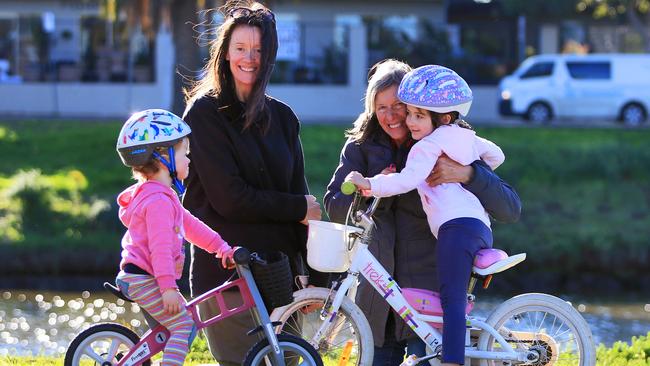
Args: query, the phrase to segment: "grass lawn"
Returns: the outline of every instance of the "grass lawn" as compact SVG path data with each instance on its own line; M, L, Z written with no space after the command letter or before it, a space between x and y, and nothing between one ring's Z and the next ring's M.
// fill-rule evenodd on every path
M0 122L0 155L6 158L0 160L0 178L7 178L19 170L40 169L44 174L51 175L61 171L80 170L88 181L87 193L104 197L115 195L132 181L128 169L122 165L115 150L116 139L123 122L41 121L31 120L24 121ZM306 162L306 175L311 188L318 197L322 197L326 185L338 161L338 156L344 141L343 135L344 127L338 126L314 126L310 125L303 128L302 137Z
M548 271L547 262L556 260L564 266L552 270L579 273L602 272L602 268L619 268L618 273L606 275L622 283L635 284L650 281L645 270L650 253L650 171L650 129L602 129L545 127L531 128L491 128L477 128L478 133L500 145L505 153L506 161L496 172L517 190L523 202L523 211L520 223L513 225L494 224L495 245L511 252L535 252L526 262L528 270ZM116 220L115 208L96 218L90 216L92 196L113 203L115 195L132 182L127 168L122 165L115 151L115 139L123 122L43 121L24 121L0 122L0 183L0 244L24 244L57 247L62 242L73 245L113 248L124 230ZM305 156L306 174L311 192L321 200L327 184L337 166L346 126L334 125L304 125L301 132ZM3 201L3 195L18 185L11 177L19 170L38 169L50 180L62 187L74 180L87 181L75 199L67 193L48 200L30 211L28 205ZM3 237L2 229L12 220L16 239ZM92 218L75 224L82 213ZM34 225L52 224L48 231ZM28 199L38 199L39 195L27 195ZM640 274L647 277L635 279Z

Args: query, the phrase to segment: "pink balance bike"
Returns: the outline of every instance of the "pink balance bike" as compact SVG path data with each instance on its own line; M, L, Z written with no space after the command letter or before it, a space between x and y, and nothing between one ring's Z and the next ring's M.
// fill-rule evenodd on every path
M289 334L276 335L272 329L278 325L270 321L267 310L249 265L256 262L261 265L265 264L255 253L251 254L246 248L240 248L233 254L239 279L226 283L188 302L185 306L191 314L199 330L234 315L249 310L258 325L249 335L261 332L264 337L249 350L242 365L267 365L281 366L288 365L323 366L322 360L314 348L307 341ZM163 351L170 333L164 326L158 325L148 331L141 337L128 328L114 323L102 323L90 327L79 334L71 343L65 355L64 366L94 365L103 366L124 366L151 365L151 357ZM199 318L197 304L214 298L222 312L215 317L203 321ZM227 307L222 293L226 290L235 288L241 293L243 303L232 308ZM103 285L115 295L127 301L132 301L127 298L113 285L107 283Z
M368 366L372 364L374 348L372 333L367 320L358 306L354 303L359 277L364 277L427 346L427 355L422 357L408 356L402 365L439 365L442 348L442 310L438 293L421 289L401 288L367 248L374 227L373 216L380 200L376 197L365 211L361 208L362 201L360 193L356 193L347 218L356 226L341 225L319 221L310 222L307 259L311 267L319 271L345 273L340 281L335 281L331 288L305 288L294 293L294 303L273 310L271 319L282 324L275 329L279 333L299 334L317 349L326 364ZM476 298L472 293L477 283L481 280L485 289L495 274L506 270L525 260L525 254L510 256L500 249L486 249L478 252L468 287L467 325L465 353L465 365L497 366L514 365L553 366L571 365L580 366L594 366L596 361L596 352L590 328L578 311L567 302L551 295L536 293L518 295L498 305L486 319L470 316ZM348 192L356 192L354 185Z

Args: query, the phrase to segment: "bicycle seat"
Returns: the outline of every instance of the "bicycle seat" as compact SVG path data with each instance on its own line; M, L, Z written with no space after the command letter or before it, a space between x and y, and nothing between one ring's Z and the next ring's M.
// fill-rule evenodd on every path
M506 270L525 260L527 254L521 253L516 255L510 256L503 250L492 248L487 249L482 249L477 252L474 261L474 265L472 269L473 272L481 276L485 276L501 272Z
M117 297L128 302L132 302L134 301L130 299L124 295L118 287L110 283L106 282L103 282L103 287L108 291Z

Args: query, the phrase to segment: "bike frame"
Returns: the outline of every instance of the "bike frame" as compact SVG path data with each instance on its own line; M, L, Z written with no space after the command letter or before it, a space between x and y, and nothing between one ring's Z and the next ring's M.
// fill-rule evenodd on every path
M374 223L371 218L380 200L376 198L366 212L358 212L355 216L355 221L364 231L351 249L352 253L351 265L344 279L331 302L331 306L326 310L330 317L323 322L317 331L312 341L317 343L322 338L331 322L336 319L336 315L343 301L344 297L349 296L354 301L359 274L365 278L384 299L402 318L435 355L442 349L442 333L428 323L431 322L443 324L442 316L436 316L421 314L408 303L396 281L390 275L368 249L369 238L368 233L372 231ZM473 327L489 333L501 346L501 351L480 351L475 347L466 344L465 357L470 358L489 360L519 361L524 362L528 360L528 352L515 351L507 341L492 327L484 321L471 317L466 317L468 327Z
M218 287L211 290L190 301L185 306L192 316L198 330L202 329L237 314L250 310L256 323L261 326L255 329L261 329L274 350L273 356L275 365L285 366L283 353L280 347L267 310L248 266L237 264L236 268L240 278L231 282L227 282ZM161 324L145 333L140 340L120 361L116 366L135 366L163 351L171 333ZM217 303L221 312L212 318L202 321L198 313L198 305L213 298ZM222 292L236 287L242 297L243 303L232 308L227 308ZM116 352L116 348L110 352Z

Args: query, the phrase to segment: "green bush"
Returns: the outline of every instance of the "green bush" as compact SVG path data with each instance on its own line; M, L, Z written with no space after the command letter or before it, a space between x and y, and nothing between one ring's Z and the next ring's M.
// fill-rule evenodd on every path
M85 177L79 170L72 170L50 176L43 175L38 169L28 171L20 171L13 176L3 181L4 188L0 196L0 243L21 243L32 246L55 245L85 241L87 235L101 228L101 222L97 221L99 214L109 209L109 205L105 200L95 199L84 200L81 193L89 185Z
M650 332L644 336L633 337L630 344L620 341L615 342L611 348L607 348L601 344L597 350L597 366L645 366L650 365Z
M496 224L494 228L495 246L514 252L530 252L525 267L529 270L562 273L602 272L606 268L617 268L613 276L624 282L643 272L650 262L650 246L647 239L650 235L650 168L649 130L579 129L485 129L478 132L500 145L506 154L506 162L496 172L516 188L523 202L523 212L519 223L506 225Z

